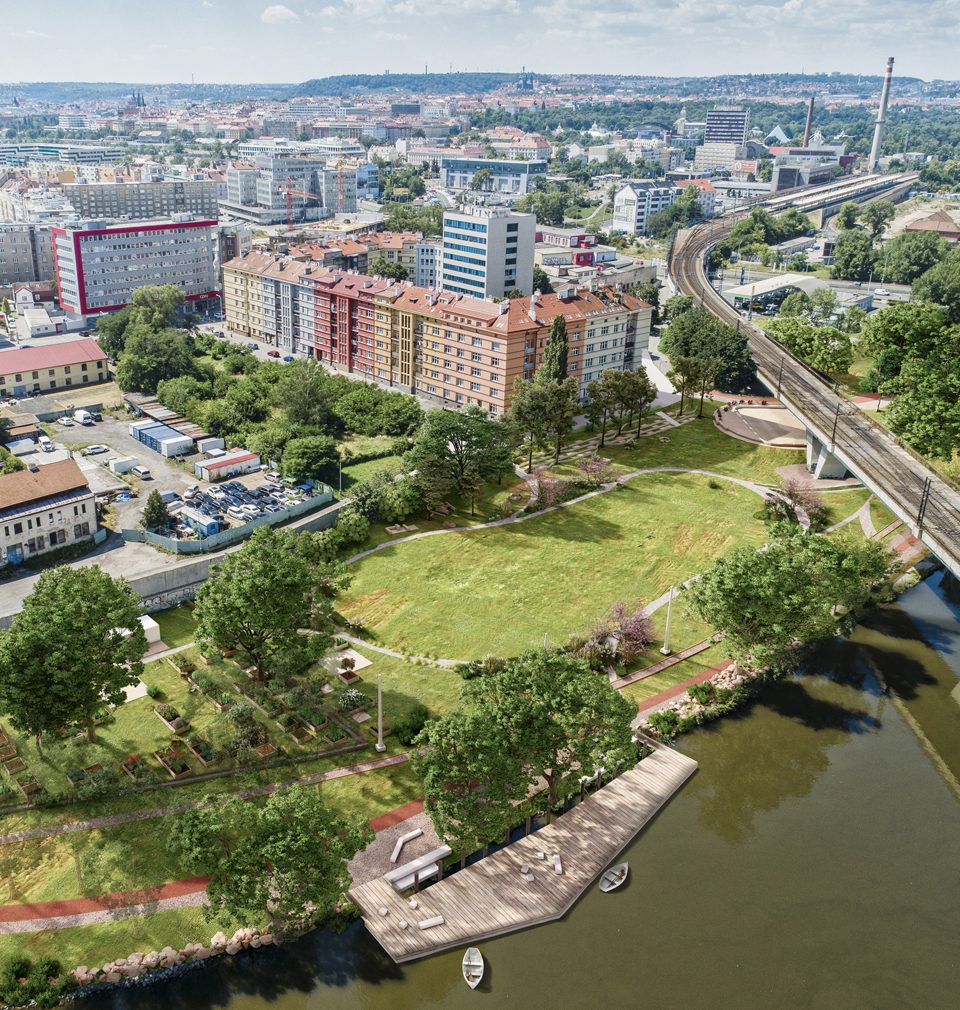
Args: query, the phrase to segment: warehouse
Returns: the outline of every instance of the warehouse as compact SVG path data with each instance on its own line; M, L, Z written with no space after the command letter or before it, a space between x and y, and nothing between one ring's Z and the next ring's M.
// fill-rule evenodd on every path
M260 469L260 457L256 454L243 449L238 449L194 464L194 471L197 478L211 482L218 482L241 474L254 472Z
M184 455L192 452L194 445L193 439L171 427L159 422L151 421L141 421L129 424L129 432L132 437L154 451L159 453L165 457Z

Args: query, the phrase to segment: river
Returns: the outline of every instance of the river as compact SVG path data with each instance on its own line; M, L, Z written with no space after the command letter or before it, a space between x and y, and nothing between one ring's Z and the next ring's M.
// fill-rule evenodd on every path
M627 886L609 896L592 889L562 922L481 944L488 968L481 990L470 994L460 977L458 951L400 967L393 964L358 923L338 937L322 932L282 948L226 959L167 984L86 999L83 1010L250 1010L459 1008L475 1002L488 1008L547 1005L565 1008L624 1007L799 1008L895 1010L956 1006L960 899L960 700L949 697L960 677L960 605L947 599L939 572L873 617L848 640L831 643L796 677L769 687L747 711L683 738L679 746L701 764L698 773L627 851L632 873Z

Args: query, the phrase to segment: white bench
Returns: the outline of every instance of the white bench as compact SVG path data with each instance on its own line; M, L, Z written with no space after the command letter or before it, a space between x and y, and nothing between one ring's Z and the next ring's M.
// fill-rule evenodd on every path
M426 879L439 874L440 862L452 853L452 849L448 846L444 845L427 853L420 857L386 873L383 878L393 885L396 890L401 892L412 886L418 881Z
M562 874L563 870L559 853L555 853L553 857L554 869L556 874Z
M391 862L396 863L403 848L406 843L415 839L423 834L422 829L418 828L400 836L397 841L391 856Z
M438 915L421 921L417 924L421 930L429 929L444 924L445 921L442 915Z

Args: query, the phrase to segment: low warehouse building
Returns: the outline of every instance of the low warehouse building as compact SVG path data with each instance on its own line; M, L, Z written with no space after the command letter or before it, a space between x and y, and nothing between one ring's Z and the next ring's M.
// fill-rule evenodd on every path
M27 558L92 538L97 529L95 498L82 471L72 458L0 476L0 561L15 566Z
M219 482L241 474L254 472L260 469L260 457L256 454L243 449L239 449L210 459L195 463L194 468L195 475L200 479L210 482Z
M0 351L0 397L21 396L29 392L40 393L106 381L110 378L107 357L94 339L84 338L43 347L15 349Z
M129 424L129 432L132 437L154 451L159 453L165 457L170 457L188 454L193 451L194 443L193 439L177 430L162 423L154 421L142 421Z

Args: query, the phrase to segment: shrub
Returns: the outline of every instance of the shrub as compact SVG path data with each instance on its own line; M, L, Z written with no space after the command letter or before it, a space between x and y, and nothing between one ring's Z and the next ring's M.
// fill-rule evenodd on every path
M147 687L147 695L152 699L158 699L162 694L162 690L157 684L149 684Z
M664 711L656 712L650 715L647 720L652 730L663 740L669 740L676 736L679 728L679 717L675 711L669 709Z
M711 489L720 489L722 485L718 481L711 477L708 481L708 487Z
M363 692L355 688L348 688L340 697L338 701L338 707L340 711L352 711L356 709L367 708L373 701Z
M214 687L215 683L211 676L202 671L198 671L192 674L192 679L199 689L203 691L207 691Z
M393 722L393 730L400 742L408 746L412 745L430 717L429 710L422 703L417 703L409 713Z
M687 690L688 695L694 700L702 705L710 705L714 700L716 692L713 683L709 681L691 685Z

